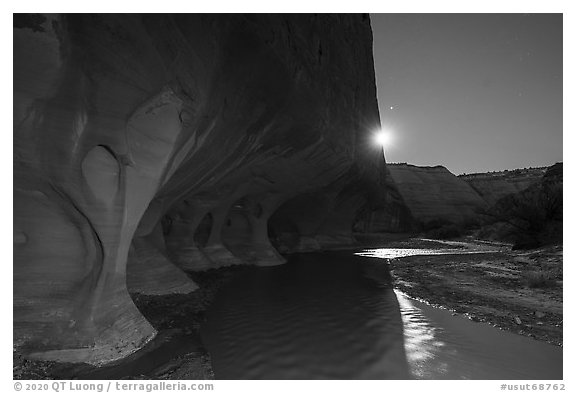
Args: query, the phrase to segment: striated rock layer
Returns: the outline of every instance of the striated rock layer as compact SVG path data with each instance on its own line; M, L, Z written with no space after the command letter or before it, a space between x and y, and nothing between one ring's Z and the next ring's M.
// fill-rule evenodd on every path
M538 168L533 168L509 170L494 172L469 174L465 175L459 175L458 177L467 182L491 207L500 199L505 196L523 191L539 181L545 174L547 167L540 167Z
M486 225L484 233L485 236L501 240L512 241L516 249L527 249L534 248L549 244L561 244L563 237L563 163L556 163L548 168L542 177L521 191L506 195L498 200L486 213Z
M380 150L370 145L371 131L379 125L374 77L370 23L367 15L83 15L14 15L14 340L34 358L101 364L126 356L153 338L156 332L132 303L128 290L147 293L174 293L194 290L195 284L178 269L200 270L242 263L266 266L283 263L283 258L271 244L269 232L287 249L310 249L351 243L352 224L370 231L370 217L382 207L384 163Z
M443 166L427 167L421 167L408 164L389 164L387 167L413 217L422 223L426 223L435 220L441 220L459 223L476 218L478 210L486 207L486 203L469 184L455 176Z

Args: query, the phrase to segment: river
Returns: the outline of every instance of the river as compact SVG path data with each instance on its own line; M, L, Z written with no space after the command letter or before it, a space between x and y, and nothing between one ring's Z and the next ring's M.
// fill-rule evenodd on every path
M356 255L348 251L290 255L286 265L263 268L247 268L241 271L217 294L201 330L203 341L211 355L216 379L532 379L562 379L562 348L503 331L487 325L474 322L445 310L434 308L412 299L393 289L385 257L390 257L390 253L373 251L363 255ZM419 250L424 254L437 251Z

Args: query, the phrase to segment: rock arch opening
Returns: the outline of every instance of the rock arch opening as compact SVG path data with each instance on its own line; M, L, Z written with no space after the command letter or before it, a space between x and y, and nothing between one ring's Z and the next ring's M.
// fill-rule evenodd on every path
M252 233L253 229L249 217L249 213L247 210L246 202L241 199L233 204L230 209L226 219L226 223L222 229L222 242L233 254L239 256L243 255L245 250L251 246Z
M193 236L194 242L198 247L202 248L206 247L212 230L213 222L213 217L211 213L207 213L200 222L200 223L196 229Z
M272 246L282 253L288 252L291 250L297 249L301 240L301 236L299 228L293 220L280 214L275 214L269 219L268 226L268 235Z

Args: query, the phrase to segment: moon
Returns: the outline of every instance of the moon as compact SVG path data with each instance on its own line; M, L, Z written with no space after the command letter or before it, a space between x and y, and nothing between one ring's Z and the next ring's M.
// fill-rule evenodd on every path
M375 143L385 148L390 145L392 138L392 136L390 132L385 130L379 130L379 131L375 133L374 138Z

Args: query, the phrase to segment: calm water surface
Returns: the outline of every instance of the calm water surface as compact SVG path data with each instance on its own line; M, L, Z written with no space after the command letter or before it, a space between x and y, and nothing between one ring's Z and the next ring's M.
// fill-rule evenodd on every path
M562 348L539 342L480 324L413 300L392 289L386 259L370 258L342 251L338 252L291 255L286 265L266 268L249 268L238 273L232 281L219 292L207 315L207 321L202 327L203 340L211 356L216 379L526 379L562 379ZM395 250L372 253L386 258L407 252ZM424 254L438 251L420 250Z

